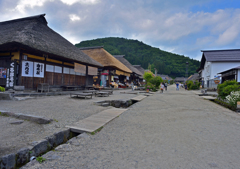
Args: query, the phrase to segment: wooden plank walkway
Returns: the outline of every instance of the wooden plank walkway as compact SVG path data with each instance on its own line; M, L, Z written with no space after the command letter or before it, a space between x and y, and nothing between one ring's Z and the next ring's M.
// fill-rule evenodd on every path
M66 127L71 129L71 131L78 133L86 132L90 132L90 133L95 131L109 122L127 110L129 109L110 108L112 109L108 109L93 115L89 117L79 121L70 126L66 126Z
M138 101L138 102L142 100L148 96L140 95L138 96L133 98L130 100L137 101Z

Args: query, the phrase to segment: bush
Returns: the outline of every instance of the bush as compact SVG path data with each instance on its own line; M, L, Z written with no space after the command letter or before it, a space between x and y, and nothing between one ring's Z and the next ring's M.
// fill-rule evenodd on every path
M226 98L230 105L235 108L237 107L237 102L240 101L240 91L234 91L236 92L232 91L230 94L230 96L229 94Z
M152 83L148 82L145 87L145 89L154 90L155 89L156 91L156 88Z
M5 92L5 88L0 86L0 90L1 92Z
M187 83L187 88L190 90L198 90L200 87L200 82L196 81L195 82L191 81L189 81L185 82Z
M160 85L163 81L161 77L157 76L155 77L154 77L150 80L150 84L151 83L156 87L154 88L159 88Z
M146 81L146 83L151 82L149 81L153 78L153 74L150 72L145 72L143 76L143 77Z
M190 91L193 85L193 81L187 81L187 87Z
M235 107L230 104L218 99L216 99L213 101L221 105L234 111L236 110L236 107Z
M239 86L238 82L237 82L234 80L230 81L226 81L223 83L218 85L217 89L218 95L218 97L224 100L232 91L238 91L240 90L240 86Z

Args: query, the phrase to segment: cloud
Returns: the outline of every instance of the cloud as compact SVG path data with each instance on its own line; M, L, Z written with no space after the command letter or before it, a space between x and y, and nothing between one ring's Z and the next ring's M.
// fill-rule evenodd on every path
M93 5L99 3L99 0L61 0L64 4L71 5L75 4L76 3L84 4L89 5Z
M80 17L74 14L70 14L69 17L71 21L80 21L82 19Z
M239 29L240 27L237 28L236 26L232 26L229 28L221 34L220 33L219 37L216 42L217 45L226 45L232 42L237 38L239 33Z
M199 5L202 9L215 1L211 0L193 1L186 0L182 0L180 5L179 0L173 0L169 1L161 0L151 0L147 1L141 0L123 0L119 1L105 0L37 0L33 1L25 0L14 0L10 1L4 0L0 0L0 7L1 13L0 20L2 21L46 13L46 18L51 28L73 43L77 43L82 40L86 40L113 36L116 37L133 38L156 47L161 46L170 51L181 54L187 55L191 57L198 57L201 49L211 48L216 49L221 48L225 46L235 48L238 44L240 25L240 9L224 9L224 8L212 11L203 10L195 11L190 9ZM222 0L217 0L220 4Z

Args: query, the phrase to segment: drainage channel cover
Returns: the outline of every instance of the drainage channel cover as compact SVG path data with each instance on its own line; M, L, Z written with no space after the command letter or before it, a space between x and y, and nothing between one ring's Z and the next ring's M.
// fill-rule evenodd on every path
M127 110L129 109L125 109L111 108L113 109L108 109L98 113L89 117L79 121L70 126L65 126L71 129L71 131L79 133L86 132L93 132L103 126L107 123L115 118Z
M138 96L133 98L130 100L139 101L140 101L147 97L147 96L140 95Z

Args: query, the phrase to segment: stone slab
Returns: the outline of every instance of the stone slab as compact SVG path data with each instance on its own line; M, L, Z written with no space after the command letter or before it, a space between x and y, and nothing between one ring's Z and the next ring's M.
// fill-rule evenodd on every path
M110 108L112 109L108 109L91 116L73 124L74 125L65 126L69 128L70 128L71 131L79 133L86 132L93 132L106 124L121 114L128 109L122 109Z
M138 102L142 100L148 96L140 95L138 96L133 98L130 100L137 101L138 101Z
M217 97L207 96L200 96L203 98L209 100L215 100L216 98Z

